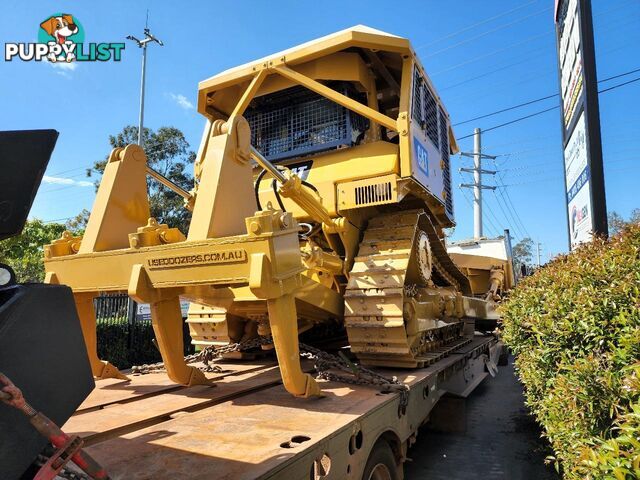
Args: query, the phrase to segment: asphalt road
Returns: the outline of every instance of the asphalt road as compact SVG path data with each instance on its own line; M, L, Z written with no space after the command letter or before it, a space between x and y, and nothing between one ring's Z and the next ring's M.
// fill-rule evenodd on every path
M475 479L490 480L556 480L560 478L552 467L544 465L544 458L551 453L545 441L541 439L539 428L525 408L521 385L514 374L511 358L508 367L501 367L497 377L485 380L466 401L466 432L446 433L431 431L427 428L420 430L416 444L410 449L408 454L412 461L405 464L405 479L410 480L471 480Z

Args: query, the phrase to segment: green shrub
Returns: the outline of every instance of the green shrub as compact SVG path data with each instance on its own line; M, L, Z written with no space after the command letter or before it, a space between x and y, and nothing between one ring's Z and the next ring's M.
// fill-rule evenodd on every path
M608 479L621 480L640 478L640 225L632 225L609 241L597 239L569 255L558 258L520 283L502 307L504 339L516 355L516 369L524 386L527 404L542 425L555 452L558 463L566 479Z
M98 322L96 326L97 328L97 343L98 357L102 359L107 360L120 369L129 368L131 365L129 358L129 326L126 321L118 323L106 323Z
M107 360L120 369L126 369L136 365L148 364L162 361L159 350L153 343L155 336L152 325L150 321L137 321L129 324L125 318L112 318L107 321L97 322L97 343L98 357L102 359ZM196 351L191 343L191 338L189 334L188 325L183 323L183 332L184 354L189 355Z

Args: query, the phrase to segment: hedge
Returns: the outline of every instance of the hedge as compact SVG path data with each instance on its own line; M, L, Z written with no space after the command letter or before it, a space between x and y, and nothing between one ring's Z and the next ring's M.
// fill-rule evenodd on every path
M97 322L97 348L99 358L109 361L120 369L126 369L133 366L158 362L162 360L159 350L153 343L155 335L150 321L137 321L130 324L125 321ZM183 327L184 354L188 355L194 352L186 322Z
M597 239L568 255L559 257L521 282L501 308L503 319L503 337L514 353L516 370L524 386L526 402L541 425L555 452L556 466L566 479L607 479L622 480L640 478L640 225L630 225L622 233L608 241Z

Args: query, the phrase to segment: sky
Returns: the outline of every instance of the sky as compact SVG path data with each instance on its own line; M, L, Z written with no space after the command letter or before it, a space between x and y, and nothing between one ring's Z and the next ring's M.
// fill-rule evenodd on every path
M197 150L205 120L195 110L198 82L223 70L360 23L410 39L449 112L457 138L468 136L477 127L484 130L554 106L558 100L553 98L471 122L465 121L558 92L552 0L455 0L447 2L432 0L404 1L401 6L383 1L246 1L112 1L107 3L3 0L9 21L3 22L0 42L36 42L40 22L55 12L71 13L81 21L86 33L85 42L128 42L120 62L76 62L63 68L46 62L0 61L1 130L53 128L61 133L30 217L62 222L92 205L95 191L84 170L109 153L108 137L138 120L141 51L124 37L131 34L141 37L148 9L150 30L166 44L150 46L148 53L145 127L173 126L183 130L193 150ZM542 260L568 249L559 110L552 111L482 134L483 153L498 156L482 166L499 172L484 181L499 188L484 191L484 235L497 236L508 227L515 243L526 236L541 244ZM607 208L627 217L640 203L636 188L640 179L637 162L640 157L640 81L600 94L600 102ZM597 72L600 80L640 68L640 0L593 0ZM457 185L472 182L470 174L457 172L460 167L471 167L471 159L455 155L452 160L456 225L454 240L473 237L472 192ZM638 72L599 84L602 89L639 77ZM460 140L461 151L473 151L473 138Z

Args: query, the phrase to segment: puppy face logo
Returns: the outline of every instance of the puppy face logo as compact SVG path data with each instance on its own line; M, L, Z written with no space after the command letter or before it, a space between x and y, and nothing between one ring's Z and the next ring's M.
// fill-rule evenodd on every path
M59 16L53 16L42 22L40 26L49 36L53 37L58 44L65 44L67 38L78 33L79 32L79 28L74 21L73 16L68 14L63 14Z
M49 51L46 57L50 62L69 62L77 60L77 45L83 43L84 39L84 30L79 20L70 14L64 13L54 13L39 24L38 42L49 46Z

